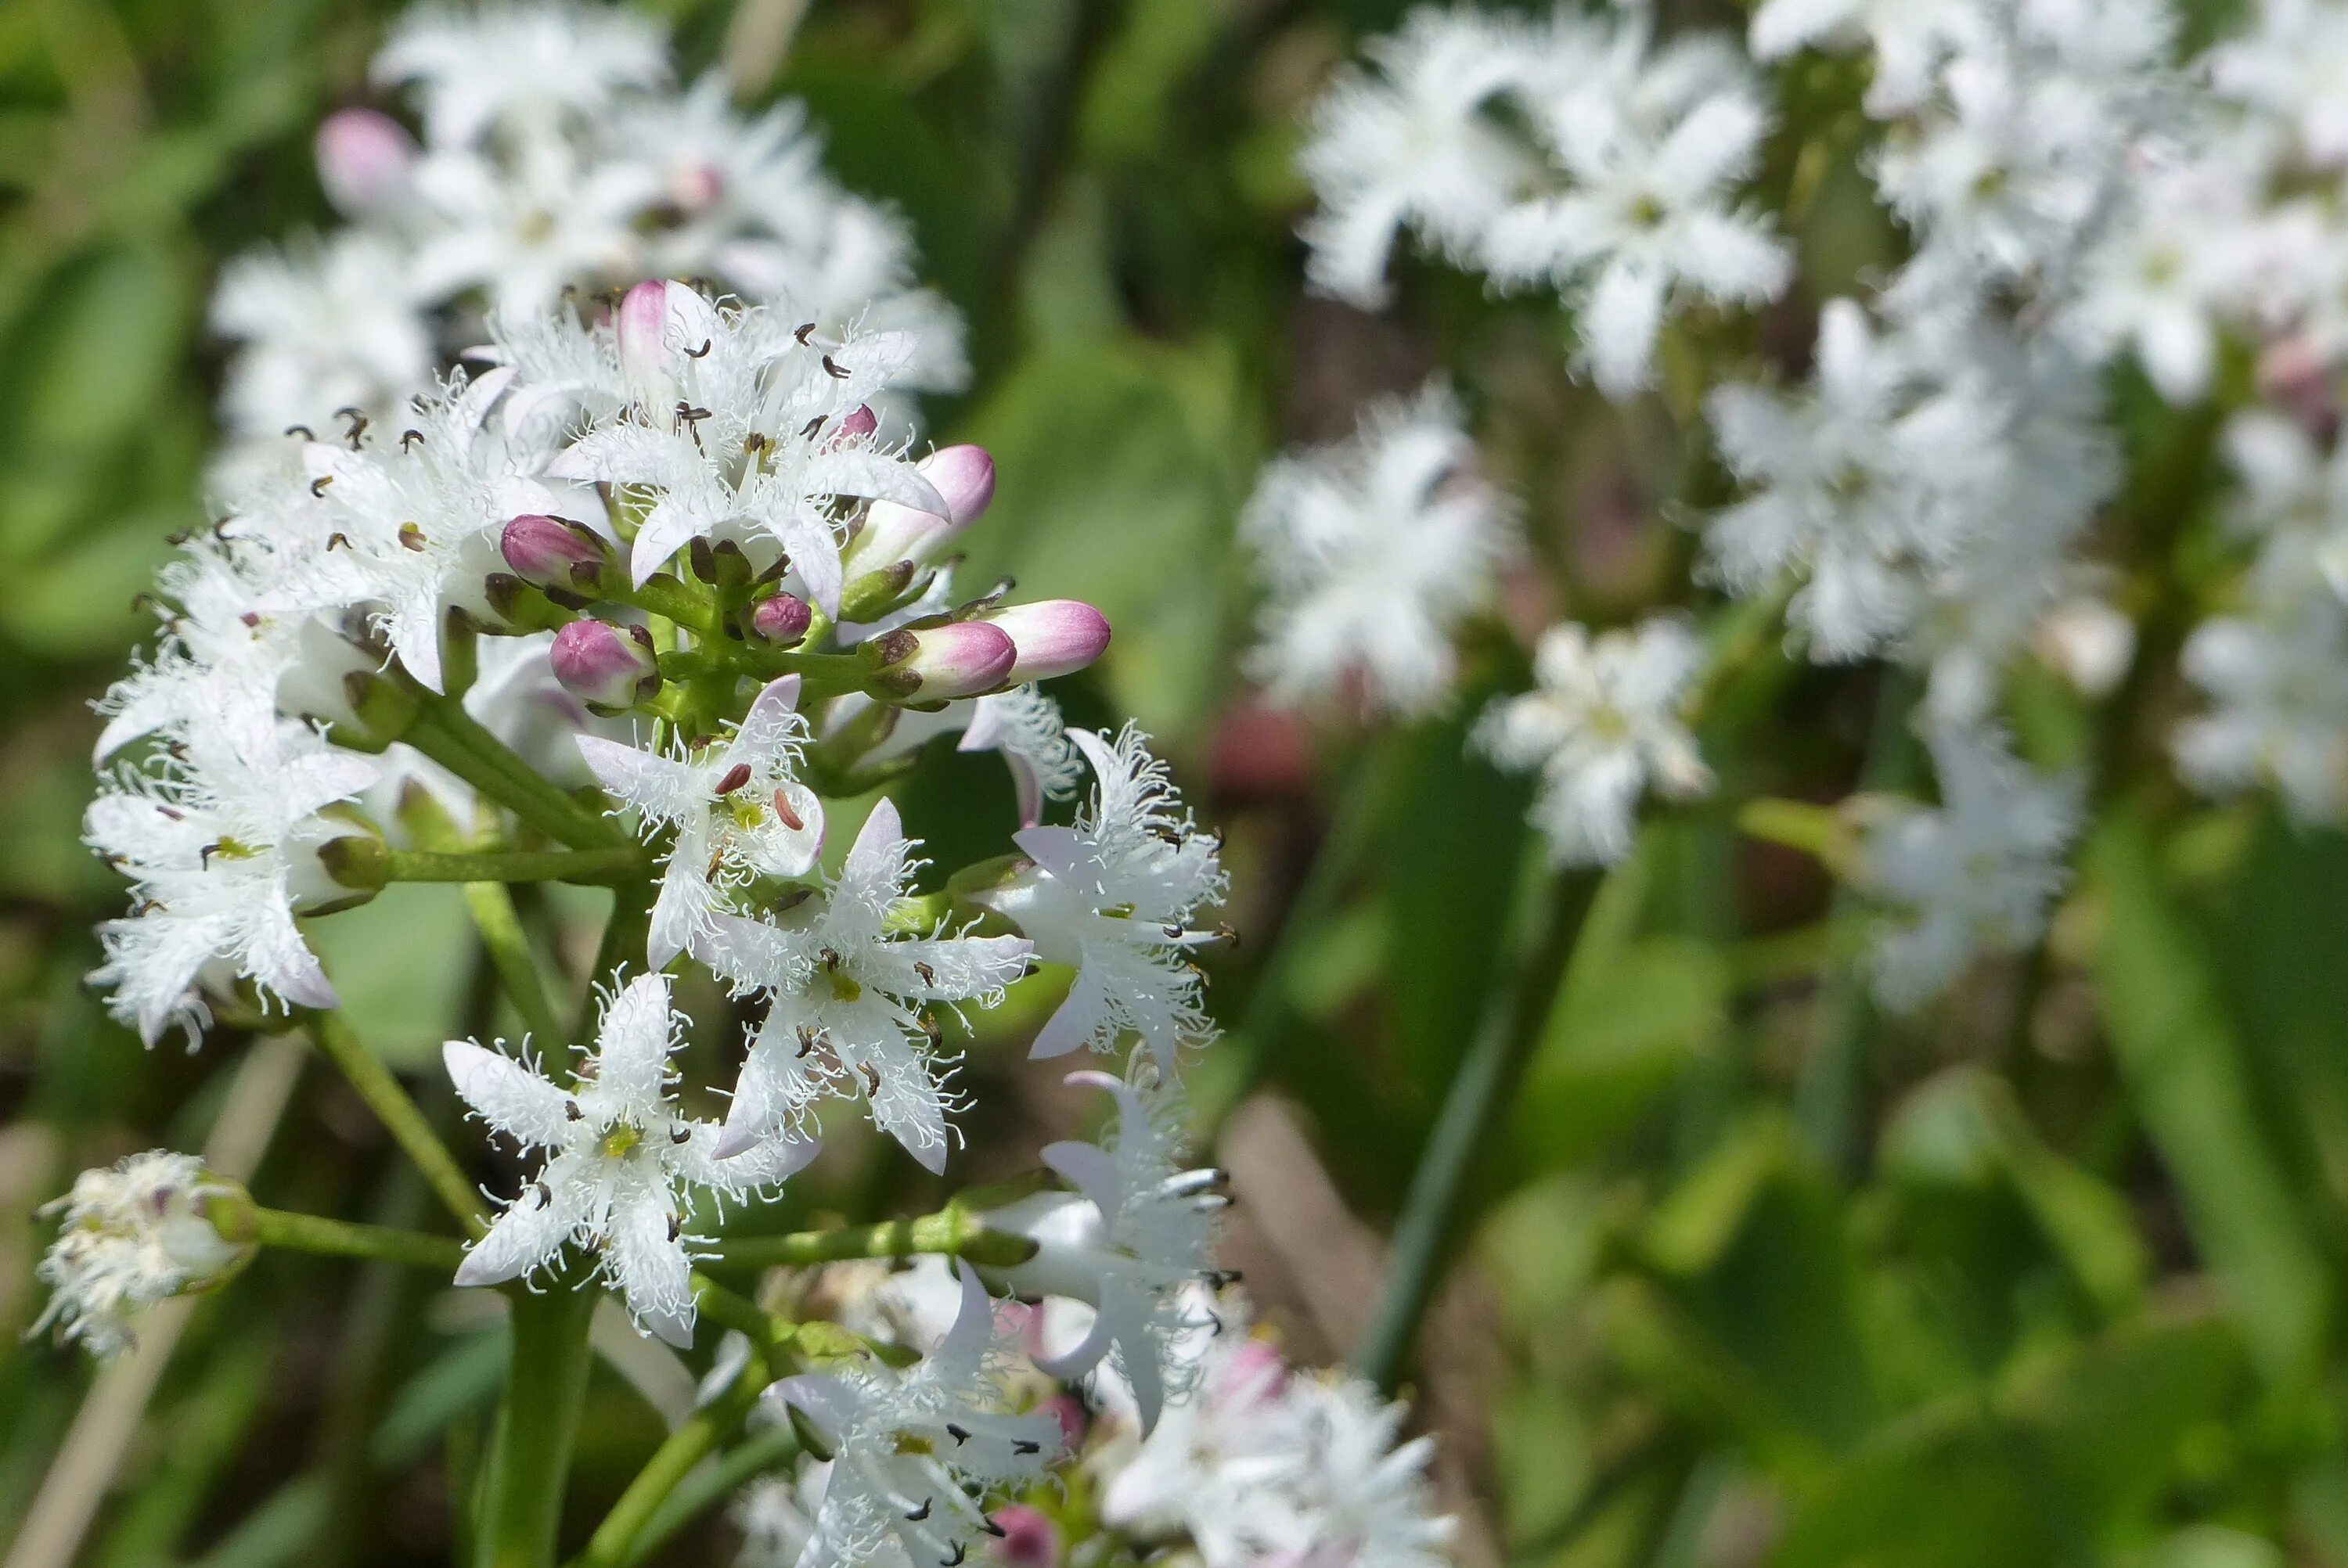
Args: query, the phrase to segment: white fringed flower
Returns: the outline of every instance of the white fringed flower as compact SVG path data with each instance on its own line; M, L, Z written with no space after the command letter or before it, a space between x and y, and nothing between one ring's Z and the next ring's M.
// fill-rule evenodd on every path
M1068 1084L1101 1089L1115 1097L1117 1115L1097 1143L1065 1140L1044 1148L1043 1162L1074 1189L1039 1193L979 1216L987 1229L1029 1237L1038 1245L1035 1256L1015 1266L983 1270L992 1283L1026 1299L1057 1296L1091 1307L1094 1322L1081 1342L1064 1354L1038 1360L1042 1371L1067 1382L1079 1378L1114 1352L1115 1367L1134 1397L1144 1433L1156 1426L1167 1398L1180 1398L1192 1366L1176 1355L1176 1336L1197 1324L1185 1304L1184 1286L1210 1276L1218 1214L1227 1205L1221 1171L1183 1167L1179 1093L1169 1087L1143 1088L1102 1072L1069 1074Z
M2076 775L2040 776L2013 756L2004 736L1992 728L1940 726L1927 734L1940 790L1939 807L1892 796L1859 796L1850 811L1855 832L1851 884L1885 907L1869 944L1875 994L1890 1008L1910 1009L1944 990L1979 951L2012 952L2036 939L2044 928L2048 909L2069 878L2065 858L2078 830L2084 780Z
M1071 827L1033 826L1014 836L1034 866L973 897L1020 927L1043 959L1077 969L1067 998L1038 1034L1032 1054L1053 1058L1086 1047L1110 1050L1128 1033L1136 1035L1167 1076L1177 1072L1181 1046L1203 1042L1213 1031L1200 1002L1201 980L1188 954L1218 935L1191 926L1201 909L1220 900L1226 885L1215 838L1200 831L1182 804L1164 763L1149 754L1147 737L1129 724L1115 740L1080 729L1068 734L1093 769L1097 788L1089 808Z
M1412 717L1437 709L1452 691L1457 663L1451 641L1460 625L1492 599L1494 573L1518 548L1513 507L1473 471L1474 447L1455 399L1437 385L1412 398L1382 400L1364 413L1357 434L1341 444L1278 459L1266 467L1243 518L1241 535L1255 553L1267 594L1247 668L1281 702L1324 701L1342 695L1358 680L1360 697L1373 709Z
M791 674L764 687L734 731L693 754L664 755L583 734L577 744L598 780L623 805L638 810L648 833L664 825L675 830L649 930L647 963L655 969L664 968L679 953L702 948L716 932L714 917L732 891L762 877L792 878L808 873L821 850L825 819L821 802L796 776L807 729L796 710L801 679Z
M830 1450L829 1466L798 1568L847 1568L857 1563L907 1568L961 1563L983 1534L997 1532L986 1516L987 1495L1037 1481L1062 1441L1059 1423L1048 1414L1007 1414L1001 1374L1010 1348L977 1274L963 1265L961 1311L950 1334L915 1365L901 1372L872 1357L784 1379L767 1393L769 1403L797 1409Z
M1659 616L1629 630L1611 630L1595 635L1579 623L1564 622L1544 632L1535 654L1536 691L1498 702L1477 725L1475 743L1504 769L1540 772L1541 784L1531 815L1558 865L1615 864L1630 852L1639 800L1650 789L1675 801L1694 798L1708 791L1712 777L1680 712L1686 691L1702 663L1702 650L1683 621Z
M220 1283L250 1255L252 1247L227 1240L205 1210L211 1199L243 1199L242 1188L212 1175L195 1156L159 1150L129 1156L110 1168L84 1171L69 1193L43 1212L65 1211L60 1231L35 1272L54 1295L29 1333L59 1324L65 1339L82 1343L95 1357L110 1358L131 1346L137 1316L160 1300Z
M932 927L901 925L894 912L918 865L893 802L877 802L838 873L823 892L808 895L767 921L718 913L705 960L739 989L768 992L771 1000L736 1087L726 1123L726 1151L752 1147L804 1119L819 1101L833 1092L862 1093L875 1122L932 1171L942 1170L949 1150L946 1117L952 1103L944 1081L953 1062L942 1054L924 1008L973 1002L992 1007L1004 986L1024 974L1032 948L1019 938L974 938Z
M468 1252L455 1279L459 1286L489 1286L553 1268L567 1245L593 1250L597 1273L618 1287L640 1327L681 1348L691 1343L695 1309L689 1278L695 1238L684 1232L689 1190L699 1186L733 1199L776 1186L811 1159L818 1146L811 1141L776 1137L721 1161L716 1155L719 1126L681 1116L670 1087L682 1017L672 1012L667 977L638 976L606 999L596 1041L566 1087L529 1063L468 1040L446 1043L443 1061L458 1093L489 1127L547 1155L538 1173Z

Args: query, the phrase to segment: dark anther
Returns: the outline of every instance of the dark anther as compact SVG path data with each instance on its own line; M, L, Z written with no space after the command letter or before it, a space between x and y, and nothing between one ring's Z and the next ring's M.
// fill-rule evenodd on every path
M671 1132L672 1143L681 1145L690 1143L693 1134L689 1127L673 1126Z
M1015 1440L1013 1444L1014 1453L1022 1455L1033 1455L1041 1452L1040 1443L1028 1440Z
M361 449L363 434L371 423L366 415L355 407L346 407L336 411L335 416L346 420L345 442L353 451Z
M314 497L323 497L325 488L333 483L333 476L321 476L312 480L309 488Z
M839 364L829 354L826 354L821 356L821 364L827 374L836 379L849 379L851 373Z
M808 322L797 328L794 334L798 342L803 345L808 343L809 336L816 328L817 323Z
M817 1037L808 1025L802 1024L798 1027L798 1034L800 1043L796 1058L803 1059L813 1051L817 1043Z
M1006 1538L1007 1531L991 1519L982 1519L980 1528L989 1535L998 1539ZM1039 1448L1033 1444L1022 1445L1014 1444L1014 1448L1022 1451L1040 1451Z
M541 1180L534 1180L529 1188L537 1195L540 1208L551 1206L552 1200L551 1189Z
M239 619L242 623L249 629L256 628L260 623L261 618L257 611L247 610L240 614Z
M916 961L912 966L916 973L926 986L935 988L938 984L938 979L932 968L925 962Z
M951 1555L940 1560L941 1568L958 1568L966 1557L966 1546L961 1542L956 1542L953 1546Z
M672 1214L667 1221L667 1236L669 1241L674 1243L679 1240L681 1235L681 1221L678 1216Z
M840 954L833 948L826 947L820 949L820 955L827 969L837 970L843 961Z
M329 536L324 548L328 550L339 548L352 548L346 534L337 531Z
M749 782L753 772L749 764L737 762L722 776L716 786L715 794L721 797L731 794Z
M565 1102L565 1110L567 1118L574 1121L583 1119L583 1111L575 1098L567 1098Z
M825 416L819 415L807 423L799 433L801 439L811 439L821 428L825 421Z
M705 339L697 350L689 348L683 351L688 358L700 359L709 354L714 345L714 340Z
M419 445L425 442L425 436L420 430L409 428L403 431L400 440L400 446L403 453L407 452L413 445Z
M932 1050L939 1049L942 1044L942 1036L940 1027L932 1018L923 1015L917 1019Z
M953 1439L958 1445L966 1442L971 1435L968 1430L956 1424L949 1422L945 1426L945 1430Z
M397 538L402 547L411 551L421 552L427 548L427 542L422 530L418 525L411 521L402 523L397 531Z
M927 1519L931 1514L933 1499L925 1499L923 1502L916 1509L907 1512L903 1517L910 1522L920 1522Z
M869 1063L860 1064L860 1070L866 1080L869 1096L877 1096L881 1088L881 1081L876 1068Z
M210 856L221 850L223 846L219 841L202 845L200 851L200 865L208 868Z
M314 432L309 425L299 424L294 424L285 427L283 434L287 436L299 436L305 440L314 440Z

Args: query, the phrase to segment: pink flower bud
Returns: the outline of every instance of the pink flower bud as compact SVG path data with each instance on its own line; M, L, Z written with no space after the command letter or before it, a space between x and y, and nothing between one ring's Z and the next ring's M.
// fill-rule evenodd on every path
M614 560L611 546L584 524L544 514L525 514L510 519L501 535L500 551L517 577L538 588L593 594Z
M1025 1504L1008 1504L995 1511L991 1517L999 1533L992 1544L993 1556L1012 1568L1057 1568L1062 1557L1059 1528L1044 1513Z
M942 517L891 501L874 501L848 553L864 570L879 569L903 559L924 565L990 506L994 486L994 465L984 448L967 445L942 448L916 466L945 501L948 514Z
M724 171L711 161L689 159L671 167L664 182L665 194L671 205L684 217L697 216L716 205L726 192Z
M333 206L347 216L359 217L386 204L407 190L418 150L406 129L390 117L370 108L350 108L335 112L321 124L315 135L314 152L321 182Z
M867 658L880 667L876 685L900 700L948 700L987 692L1003 685L1018 656L1010 636L986 622L974 620L892 631L863 644Z
M826 450L831 450L871 436L878 429L878 418L869 405L860 405L839 420L825 443Z
M1016 649L1016 659L1008 679L1014 683L1048 679L1086 668L1100 657L1111 640L1111 627L1098 609L1079 600L1057 600L1018 604L992 612L983 620L1009 635Z
M779 593L758 603L752 611L750 620L752 631L762 640L783 648L794 647L804 639L812 620L812 610L806 601L789 593Z
M657 693L661 683L655 653L649 633L640 625L619 626L593 620L580 620L564 626L557 632L550 657L554 674L561 686L593 708L620 711L645 701Z

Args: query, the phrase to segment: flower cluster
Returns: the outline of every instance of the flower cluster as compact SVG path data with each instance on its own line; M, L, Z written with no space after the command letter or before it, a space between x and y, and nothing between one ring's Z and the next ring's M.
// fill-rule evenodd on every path
M614 1291L642 1332L692 1351L736 1212L773 1204L846 1108L942 1174L968 1110L946 1033L1048 963L1069 973L1035 1056L1091 1051L1116 1114L1097 1143L1056 1142L1020 1191L962 1196L932 1220L953 1325L905 1356L860 1331L783 1319L729 1292L728 1325L766 1324L720 1353L712 1396L792 1424L810 1458L798 1562L951 1564L1008 1530L1064 1448L1062 1424L1034 1406L1040 1379L1118 1390L1140 1432L1192 1400L1224 1181L1186 1159L1180 1076L1214 1033L1195 959L1226 886L1220 856L1139 731L1071 731L1036 683L1083 670L1107 649L1110 627L1089 604L956 591L953 544L989 509L996 476L983 448L917 446L909 395L960 378L959 332L942 303L913 288L901 226L826 180L795 108L746 120L716 78L674 95L660 31L621 12L527 1L411 15L375 63L377 86L406 90L421 134L371 108L339 112L319 134L320 175L351 226L309 249L248 259L222 279L214 321L233 340L216 517L159 579L157 643L108 693L88 841L133 884L129 911L100 927L109 1008L152 1044L178 1028L193 1046L221 1027L309 1027L471 1230L467 1243L263 1210L186 1157L158 1153L80 1179L47 1261L51 1321L102 1355L123 1348L140 1307L225 1279L260 1243L452 1266L458 1286ZM463 882L499 978L532 1038L446 1043L441 1065L474 1119L522 1162L486 1216L455 1159L356 1041L309 927L401 881ZM884 787L945 736L1004 758L1018 801L1013 853L936 876ZM592 971L545 974L506 884L559 881L612 888L614 913ZM745 1011L731 1082L687 1082L682 997L726 989ZM1465 443L1430 407L1429 458L1376 481L1399 512L1423 503ZM1493 504L1472 490L1458 502L1455 554L1498 556ZM1351 1457L1388 1448L1398 1412L1314 1439ZM1014 1378L1022 1323L1076 1329ZM555 991L592 1004L592 1043L572 1041L552 1014ZM1282 1540L1354 1562L1366 1536L1313 1541L1291 1524ZM1070 821L1045 819L1091 779Z
M472 345L481 311L533 316L574 293L591 294L655 276L696 278L834 336L854 328L911 333L897 392L956 389L967 376L958 318L940 296L915 284L911 231L891 210L846 191L822 170L820 141L796 102L746 118L717 75L675 88L663 28L645 15L556 0L515 0L478 9L423 5L404 17L373 64L372 83L412 106L421 135L380 109L350 107L328 118L315 138L320 182L348 226L324 237L254 253L229 268L213 305L212 326L235 344L221 412L235 439L222 461L229 472L271 459L278 433L294 423L321 428L345 406L381 423L399 419L409 396L431 391L442 355Z

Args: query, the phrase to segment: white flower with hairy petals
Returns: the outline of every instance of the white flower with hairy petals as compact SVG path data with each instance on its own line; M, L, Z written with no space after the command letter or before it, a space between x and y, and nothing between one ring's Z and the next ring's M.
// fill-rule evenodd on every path
M664 825L675 829L649 928L647 964L662 969L681 952L699 949L716 932L714 918L730 892L760 877L790 878L807 874L820 853L825 820L821 801L796 777L807 726L796 711L801 678L788 674L766 686L733 733L692 754L662 755L591 735L579 736L578 747L598 780L619 802L640 812L647 833Z
M160 1300L217 1282L251 1251L227 1240L202 1210L207 1198L242 1195L242 1189L213 1177L195 1156L159 1150L129 1156L109 1169L88 1169L77 1177L69 1194L42 1212L65 1211L60 1232L35 1272L53 1291L51 1301L27 1333L36 1334L57 1323L67 1341L77 1341L102 1359L130 1347L137 1316Z
M454 606L487 612L486 579L505 567L498 547L502 527L515 516L582 510L537 476L539 455L530 445L510 440L488 416L514 375L502 367L469 381L459 374L440 398L406 415L414 423L399 432L363 432L350 443L308 442L301 452L308 496L291 504L303 514L306 545L299 572L303 590L317 604L366 605L407 672L435 692L442 689L440 641L448 610Z
M2003 734L1992 728L1942 725L1927 735L1940 786L1940 807L1891 796L1861 796L1854 804L1853 886L1887 907L1869 943L1875 993L1889 1008L1912 1009L1944 990L1979 950L2013 951L2043 932L2048 909L2068 879L2065 858L2078 828L2084 780L2075 775L2040 776L2014 757Z
M1045 799L1066 799L1084 778L1084 764L1070 740L1058 705L1032 683L977 698L949 702L933 712L898 709L885 739L864 753L865 765L874 767L912 754L930 741L946 733L958 736L957 752L994 751L1001 755L1012 777L1022 826L1032 826L1040 819ZM834 701L826 716L827 733L835 733L874 708L872 700L859 692Z
M1436 1447L1431 1435L1397 1442L1406 1407L1383 1399L1370 1382L1334 1372L1300 1376L1290 1384L1290 1400L1297 1410L1308 1457L1292 1483L1298 1496L1297 1517L1305 1524L1294 1547L1296 1561L1312 1568L1444 1568L1454 1560L1447 1547L1455 1532L1455 1520L1435 1513L1436 1499L1427 1472Z
M1433 712L1448 697L1457 665L1451 640L1461 622L1490 601L1494 572L1518 548L1513 507L1473 472L1474 448L1455 400L1437 385L1411 399L1384 400L1365 412L1357 434L1343 444L1278 459L1266 467L1241 525L1269 592L1247 668L1282 702L1331 698L1357 676L1369 706L1407 717Z
M1733 191L1753 172L1768 123L1763 101L1736 52L1715 38L1680 39L1646 57L1649 21L1638 15L1617 22L1614 36L1594 46L1589 65L1597 85L1540 93L1525 107L1564 180L1564 190L1519 203L1494 223L1481 251L1486 267L1502 282L1556 285L1578 312L1581 351L1598 388L1609 398L1623 400L1649 384L1662 321L1674 305L1695 302L1751 306L1778 296L1792 275L1788 252L1761 216L1733 205Z
M1035 1482L1062 1443L1061 1425L1050 1414L1006 1414L1002 1372L1010 1350L983 1285L967 1264L961 1266L962 1307L953 1330L925 1358L901 1372L873 1358L784 1379L765 1396L772 1406L788 1405L802 1415L832 1453L798 1568L922 1568L962 1563L983 1535L996 1532L986 1513L986 1497Z
M1042 1192L978 1216L988 1229L1029 1237L1038 1245L1035 1256L1014 1267L983 1269L991 1282L1024 1298L1061 1296L1092 1307L1095 1319L1083 1340L1065 1354L1037 1361L1047 1376L1074 1382L1114 1351L1116 1368L1133 1394L1144 1433L1155 1426L1167 1399L1186 1393L1182 1378L1195 1368L1173 1353L1176 1335L1197 1325L1181 1287L1213 1275L1211 1253L1224 1197L1222 1172L1181 1165L1180 1097L1170 1088L1141 1088L1103 1072L1069 1074L1068 1084L1098 1088L1116 1097L1117 1117L1097 1144L1067 1140L1045 1147L1043 1162L1075 1190Z
M1516 24L1470 12L1414 11L1398 34L1374 41L1365 51L1378 69L1345 71L1316 103L1299 165L1319 198L1320 209L1303 229L1312 253L1308 272L1317 288L1372 309L1386 300L1385 269L1391 250L1403 229L1414 229L1432 248L1456 258L1468 254L1495 219L1537 175L1537 163L1487 115L1492 101L1521 76L1529 40Z
M1136 1034L1167 1076L1176 1072L1180 1047L1210 1039L1213 1028L1200 1003L1201 977L1189 960L1189 951L1220 935L1190 925L1201 909L1220 900L1226 886L1215 838L1201 832L1182 804L1164 763L1149 754L1147 736L1129 724L1114 741L1092 731L1068 733L1093 769L1097 786L1090 808L1071 826L1034 826L1014 835L1035 866L973 897L1009 919L1035 942L1037 957L1077 969L1066 999L1039 1033L1032 1055L1053 1058L1086 1047L1112 1050L1126 1033Z
M1712 777L1679 711L1704 657L1701 647L1683 621L1658 616L1630 629L1592 634L1579 623L1562 623L1543 633L1534 656L1538 690L1498 702L1477 724L1476 743L1503 768L1540 773L1540 788L1530 815L1559 865L1616 864L1630 851L1640 797L1651 788L1671 800L1694 799L1708 791Z
M469 1249L455 1277L458 1286L490 1286L553 1267L567 1244L595 1249L598 1273L619 1288L639 1326L680 1348L691 1343L695 1309L689 1278L696 1240L683 1231L687 1189L703 1186L730 1199L773 1187L802 1167L818 1150L814 1142L778 1138L721 1161L716 1154L720 1128L680 1115L670 1085L682 1017L672 1012L669 979L657 974L637 977L606 999L595 1044L567 1088L530 1064L466 1040L445 1044L444 1063L458 1093L488 1126L547 1156L537 1175Z
M2348 15L2332 0L2262 0L2249 9L2254 21L2248 31L2213 48L2207 59L2213 85L2224 97L2290 124L2308 160L2323 166L2348 163Z
M1845 661L1872 652L1913 626L1922 595L1919 570L1951 558L1969 520L1962 502L1976 481L1973 454L1982 433L1967 431L1963 405L1924 396L1922 347L1901 334L1877 333L1858 303L1836 299L1821 310L1814 386L1798 398L1757 386L1725 385L1713 392L1706 406L1726 465L1756 492L1716 516L1705 529L1705 565L1711 575L1740 597L1761 592L1788 570L1804 579L1786 613L1821 661Z
M2348 603L2348 445L2322 449L2297 422L2272 411L2255 410L2237 415L2225 429L2224 447L2241 490L2226 516L2231 528L2260 542L2260 555L2250 578L2260 600L2281 605L2312 592L2324 591Z
M656 171L633 161L597 159L562 140L530 143L519 161L504 161L464 149L431 152L417 164L413 176L414 197L433 217L433 228L417 245L412 264L416 288L427 298L444 299L478 287L502 311L543 310L555 304L568 285L611 286L643 274L648 265L638 220L661 197Z
M905 456L844 422L890 385L914 347L902 334L875 333L832 344L800 336L791 322L764 311L716 308L682 283L641 285L622 303L617 350L634 398L627 417L592 428L550 466L558 477L643 487L654 497L632 548L632 575L641 583L693 538L728 539L786 554L808 597L836 616L841 589L841 528L831 510L841 498L887 499L942 516L946 504Z
M2196 789L2226 797L2265 784L2277 789L2294 819L2306 824L2335 824L2348 818L2348 613L2328 595L2302 594L2295 602L2263 606L2260 618L2213 618L2194 630L2180 658L2185 675L2209 698L2209 709L2180 725L2172 744L2180 772Z
M770 992L769 1009L751 1044L726 1118L726 1151L749 1147L805 1118L822 1097L841 1091L864 1095L875 1122L932 1171L942 1170L948 1153L949 1068L923 1008L972 1001L992 1007L1004 987L1025 973L1031 944L1014 938L978 938L901 924L894 911L918 866L893 802L878 802L827 890L803 898L767 921L719 912L702 959L740 990Z
M623 9L552 0L504 0L478 6L418 5L403 15L371 66L370 78L381 87L412 84L421 102L427 138L436 147L471 144L499 126L534 136L561 130L565 120L593 122L623 89L654 87L667 80L666 40L659 23Z
M1891 118L1916 107L1929 92L1934 68L1979 26L1981 0L1766 0L1753 14L1748 42L1756 60L1776 60L1804 47L1841 49L1862 43L1873 52L1873 68L1865 101L1868 113L1879 118Z
M340 408L355 407L380 423L394 417L411 395L430 390L436 354L407 256L371 231L350 229L311 247L248 253L224 268L211 307L211 328L239 345L229 365L221 399L224 422L256 443L281 443L287 427L304 425L325 431Z
M376 760L330 747L307 728L242 704L191 712L177 739L142 772L126 769L106 780L85 817L86 842L134 883L133 912L98 927L107 960L89 979L112 989L108 1009L152 1046L175 1023L195 1042L211 1019L201 991L249 978L263 1001L323 1008L336 1005L336 994L295 924L296 912L332 904L349 896L327 876L315 853L320 845L348 830L319 814L364 792L379 772Z

